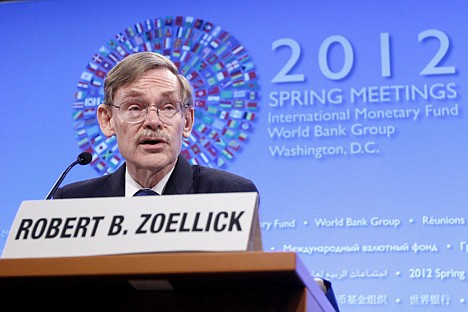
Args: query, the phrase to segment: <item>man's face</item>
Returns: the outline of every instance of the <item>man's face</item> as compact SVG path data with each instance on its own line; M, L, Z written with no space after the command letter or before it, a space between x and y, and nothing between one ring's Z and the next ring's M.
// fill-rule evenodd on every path
M155 107L170 101L180 102L181 100L177 78L174 74L164 68L149 70L138 80L117 90L113 100L115 106L119 106L132 104L151 107L145 119L137 123L130 123L125 118L122 110L115 107L110 107L103 105L99 106L98 114L101 127L105 135L110 136L115 134L118 142L119 151L126 160L128 169L134 171L143 169L147 170L169 172L181 151L183 137L188 137L191 131L193 123L193 108L177 113L169 120L161 120L156 111Z

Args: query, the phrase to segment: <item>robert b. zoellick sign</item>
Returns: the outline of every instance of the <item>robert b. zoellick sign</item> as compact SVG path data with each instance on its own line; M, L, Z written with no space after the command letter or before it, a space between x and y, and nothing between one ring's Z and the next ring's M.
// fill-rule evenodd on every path
M247 251L255 211L258 207L258 193L248 193L196 194L162 196L120 197L23 201L18 211L9 234L2 256L4 258L60 257L152 252L209 251Z

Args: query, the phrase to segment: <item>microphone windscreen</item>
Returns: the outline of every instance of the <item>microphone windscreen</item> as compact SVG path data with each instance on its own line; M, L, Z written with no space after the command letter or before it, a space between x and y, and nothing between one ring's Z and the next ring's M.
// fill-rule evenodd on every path
M77 158L79 164L82 165L86 165L90 163L92 159L92 157L91 153L87 152L83 152L79 154Z

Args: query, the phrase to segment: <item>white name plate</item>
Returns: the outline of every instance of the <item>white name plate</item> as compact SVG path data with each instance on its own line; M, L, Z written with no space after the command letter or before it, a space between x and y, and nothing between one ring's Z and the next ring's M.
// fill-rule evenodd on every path
M2 258L26 258L82 256L154 252L215 251L247 251L255 211L258 207L258 193L248 193L196 194L160 196L120 197L75 199L41 200L23 201L15 218L2 254Z

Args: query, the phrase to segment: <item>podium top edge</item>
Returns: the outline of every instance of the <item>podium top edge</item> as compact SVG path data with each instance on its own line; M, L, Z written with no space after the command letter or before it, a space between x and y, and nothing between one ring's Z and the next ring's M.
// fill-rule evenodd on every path
M176 253L155 253L133 254L95 256L75 257L49 258L7 259L0 259L0 278L13 277L54 277L77 276L106 276L115 275L119 276L132 275L156 275L202 273L268 272L289 271L295 271L303 266L296 254L292 252L275 252L247 251L245 252L198 252Z

